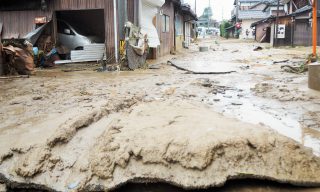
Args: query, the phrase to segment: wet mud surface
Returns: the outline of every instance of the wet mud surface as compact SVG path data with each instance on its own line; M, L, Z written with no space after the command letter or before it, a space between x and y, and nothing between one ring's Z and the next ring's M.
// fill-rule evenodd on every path
M211 47L208 53L198 53L196 45L180 55L164 58L162 62L153 63L153 69L131 72L96 73L92 67L78 72L61 72L65 69L41 70L31 79L0 80L0 175L0 182L10 185L17 182L20 187L32 182L58 191L71 191L77 189L101 191L123 185L128 181L138 178L165 180L177 186L190 187L206 187L223 184L228 175L234 175L229 168L220 171L220 177L206 180L205 176L195 179L202 174L210 175L208 167L216 165L211 158L220 159L211 154L214 138L225 144L219 157L226 162L225 158L233 162L243 162L241 173L250 178L272 178L280 181L303 185L317 183L317 172L320 168L317 164L320 154L320 93L307 89L307 74L292 74L281 71L281 61L289 59L293 64L303 62L308 52L308 48L271 49L267 47L259 52L252 51L254 44L240 42L211 40L199 43ZM197 66L197 58L204 57L214 66L221 64L237 72L228 74L204 75L189 74L166 64L172 57L187 67L192 64L198 70L204 70L203 58ZM231 151L243 151L236 157L227 157L221 154L229 150L227 140L223 141L223 133L220 137L216 136L224 132L224 125L210 123L214 117L219 117L215 122L224 121L237 123L241 121L245 126L233 126L234 132L225 135L241 135L238 145L249 146L248 150L244 147L232 147ZM281 144L268 148L258 136L255 140L263 143L253 144L246 138L252 135L252 131L259 135L267 135ZM180 170L174 179L164 174L176 169ZM126 191L128 187L144 189L144 185L128 186L117 190ZM259 147L258 154L251 154L250 146ZM247 189L260 192L259 186L249 185ZM254 170L255 166L270 168L265 172ZM283 160L275 161L276 154L280 149ZM301 156L304 161L292 158L295 151ZM295 189L288 188L292 191L313 191L318 189ZM245 185L237 183L234 189L243 190L238 188ZM215 134L208 136L205 132L212 130ZM188 180L185 175L192 175L196 178ZM262 187L261 191L270 189L268 183L266 188ZM226 189L230 190L234 187L227 184ZM251 128L242 132L240 127ZM251 160L254 166L246 167ZM309 151L301 146L310 147ZM173 186L172 190L181 191ZM138 171L133 167L141 167ZM221 166L226 163L216 163ZM163 170L157 172L151 170Z

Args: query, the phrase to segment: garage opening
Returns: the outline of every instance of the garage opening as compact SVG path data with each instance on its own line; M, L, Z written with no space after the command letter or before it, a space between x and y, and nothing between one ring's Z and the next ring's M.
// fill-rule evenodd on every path
M105 30L104 9L96 9L94 10L80 10L56 11L56 40L59 53L61 55L61 59L68 60L71 62L78 62L93 61L102 59L104 55L105 51Z

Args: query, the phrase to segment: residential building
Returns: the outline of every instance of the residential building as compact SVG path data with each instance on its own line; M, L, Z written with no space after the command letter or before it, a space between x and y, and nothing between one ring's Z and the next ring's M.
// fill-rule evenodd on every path
M100 43L105 44L107 61L114 62L119 61L119 51L125 40L124 30L124 26L127 21L131 21L135 25L140 27L142 32L147 34L150 50L150 58L156 58L167 54L178 49L182 48L185 42L189 42L192 35L192 30L195 26L193 24L197 17L187 4L182 4L180 0L85 0L28 0L26 3L19 0L1 0L0 9L0 35L2 39L23 38L29 33L41 26L48 23L51 24L47 32L52 38L53 43L57 43L59 29L58 25L60 20L72 24L73 28L82 29L85 35L92 36L97 36L102 39Z
M256 31L254 27L252 29L251 24L256 22L262 19L267 18L272 14L276 14L274 13L277 12L277 7L275 7L275 4L276 0L235 0L234 3L234 8L231 13L232 17L231 19L232 25L231 27L227 28L227 32L231 37L233 36L238 37L242 39L254 39ZM279 13L284 12L283 10L283 6L279 6Z
M278 9L277 5L276 0L235 0L234 4L235 8L232 12L232 20L234 24L234 26L238 23L242 24L241 25L241 29L240 29L238 34L240 39L255 39L256 29L251 27L251 24L256 22L262 19L268 18L271 15L276 14L276 13ZM283 9L283 5L279 6L279 12L284 12Z
M271 44L271 46L308 46L312 45L312 7L310 1L300 0L279 0L284 6L285 14L279 15L278 20L276 15L272 15L269 17L252 24L252 27L256 27L257 31L261 31L255 37L258 42L267 42ZM318 0L318 13L319 13L319 5L320 1ZM318 44L320 42L318 36ZM320 23L318 20L318 26ZM260 35L264 33L266 35ZM264 36L269 37L265 38ZM318 14L318 18L320 15Z
M104 39L102 43L105 43L107 56L110 57L110 61L116 61L118 58L118 51L117 20L117 11L115 8L117 1L115 0L88 0L84 1L78 0L30 0L26 1L14 0L1 0L0 9L0 22L2 26L1 39L22 38L30 32L35 30L39 26L52 21L52 26L50 31L53 42L57 42L57 20L64 20L72 23L76 27L81 27L90 35L98 36L102 39Z

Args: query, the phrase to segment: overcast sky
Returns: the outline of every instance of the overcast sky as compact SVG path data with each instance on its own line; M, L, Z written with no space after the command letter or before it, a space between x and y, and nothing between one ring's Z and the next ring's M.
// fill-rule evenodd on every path
M223 19L230 19L231 17L231 11L233 8L233 4L234 0L211 0L211 6L213 10L213 19L215 19L221 21L223 17ZM197 15L200 16L202 15L204 8L209 6L209 0L197 0L196 1L197 1ZM194 9L195 2L195 0L190 0L184 0L185 2L191 5L192 9Z

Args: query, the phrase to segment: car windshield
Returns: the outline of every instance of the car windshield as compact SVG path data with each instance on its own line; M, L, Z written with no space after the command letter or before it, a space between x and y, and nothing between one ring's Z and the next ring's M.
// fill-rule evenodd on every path
M72 26L64 21L61 21L61 20L57 22L58 26L58 33L66 34L66 30L70 32L70 34L73 34L73 36L75 32L81 35L84 35L82 31L78 28L74 26Z

